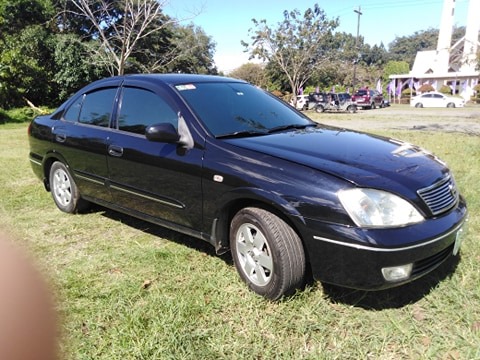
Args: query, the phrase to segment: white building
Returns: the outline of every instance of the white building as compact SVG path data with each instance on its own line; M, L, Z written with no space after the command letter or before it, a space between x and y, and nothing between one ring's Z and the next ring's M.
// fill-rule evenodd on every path
M479 47L480 13L480 0L469 0L468 15L465 36L452 45L452 36L454 21L455 0L444 0L441 22L436 50L422 51L417 53L413 67L408 74L391 75L390 77L395 83L395 91L407 88L413 84L417 86L428 83L438 90L443 85L449 86L454 94L458 94L468 101L473 94L473 87L479 83L480 72L475 70L477 63L477 55Z

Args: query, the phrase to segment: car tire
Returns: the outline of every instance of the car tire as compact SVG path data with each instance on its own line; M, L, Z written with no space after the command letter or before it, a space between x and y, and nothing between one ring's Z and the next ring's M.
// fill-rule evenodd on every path
M421 103L416 103L415 106L417 108L423 108L423 104Z
M56 205L61 211L68 213L76 213L85 210L88 206L88 202L81 197L76 184L67 167L61 161L56 161L51 166L49 174L49 182L51 194Z
M455 104L453 103L448 103L447 106L447 108L455 108Z
M248 207L239 211L232 220L230 228L230 242L232 255L236 269L242 279L252 291L270 300L277 300L284 296L292 294L295 290L303 286L305 275L305 255L302 243L296 232L283 220L269 211L260 208Z
M324 108L322 105L318 105L315 107L315 111L319 113L323 113L325 109Z
M350 113L356 113L357 111L357 107L354 105L350 105L347 107L347 111Z

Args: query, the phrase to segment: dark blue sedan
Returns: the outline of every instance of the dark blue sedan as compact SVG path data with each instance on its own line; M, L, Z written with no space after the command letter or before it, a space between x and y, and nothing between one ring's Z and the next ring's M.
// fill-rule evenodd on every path
M240 276L254 292L274 300L301 288L308 272L318 280L351 288L374 290L396 286L413 280L433 270L448 258L458 254L467 213L466 203L459 193L452 174L443 162L423 149L397 140L317 124L287 104L266 92L243 81L223 77L173 74L169 75L134 75L108 78L88 85L59 107L53 114L37 117L29 126L30 160L34 172L43 182L59 209L68 213L82 212L92 202L210 242L219 254L230 251Z

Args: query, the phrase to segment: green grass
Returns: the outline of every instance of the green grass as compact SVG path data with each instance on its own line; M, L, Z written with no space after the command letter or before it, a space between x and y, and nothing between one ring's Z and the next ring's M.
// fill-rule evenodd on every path
M217 257L209 245L198 240L100 208L84 215L67 215L57 210L50 196L34 176L29 166L26 124L0 125L0 225L15 234L17 240L32 253L55 289L58 310L61 315L62 350L66 359L398 359L480 359L480 273L477 268L480 258L479 184L480 172L480 139L474 136L413 131L376 131L421 145L448 162L455 174L458 185L468 201L470 214L470 231L462 246L461 261L446 264L430 275L412 284L382 292L367 292L335 288L319 283L310 284L304 291L278 303L268 302L248 291L238 277L229 257Z

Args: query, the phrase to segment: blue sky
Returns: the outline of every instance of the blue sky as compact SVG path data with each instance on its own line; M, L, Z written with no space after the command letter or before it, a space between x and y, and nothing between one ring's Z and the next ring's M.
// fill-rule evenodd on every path
M165 13L178 19L184 19L183 24L193 23L202 28L213 40L216 44L215 63L219 69L227 73L248 61L248 54L244 54L241 40L249 42L248 30L253 27L252 19L266 19L268 24L274 26L283 19L283 11L297 9L302 13L316 3L324 10L328 18L339 18L341 26L336 30L356 35L358 14L353 11L360 7L362 14L360 18L360 35L365 38L365 42L371 45L382 43L386 46L398 36L412 35L414 32L431 28L439 28L443 5L443 0L312 0L239 0L235 1L223 0L169 0L164 10ZM456 0L455 13L455 25L460 26L466 25L468 0Z

